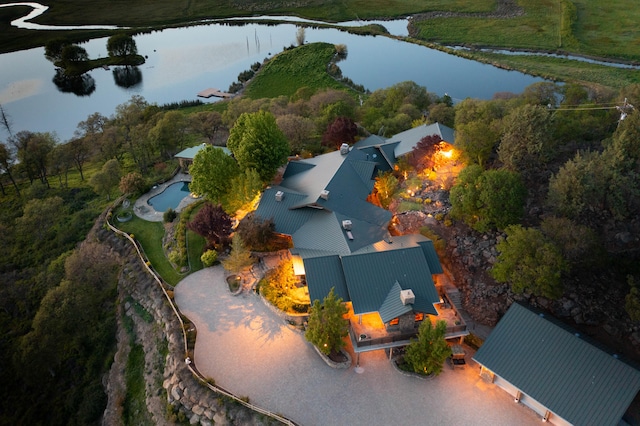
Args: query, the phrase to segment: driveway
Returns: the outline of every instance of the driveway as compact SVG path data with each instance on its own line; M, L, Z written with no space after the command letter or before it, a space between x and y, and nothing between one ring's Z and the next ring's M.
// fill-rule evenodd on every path
M429 380L406 376L393 369L383 350L360 354L361 373L356 373L354 366L343 371L330 368L323 362L301 333L289 327L254 294L231 295L224 280L224 271L220 265L193 273L179 283L175 291L175 300L181 311L194 322L198 330L194 356L197 368L204 375L215 379L215 383L240 396L248 396L251 402L273 412L280 413L305 426L336 425L439 424L450 425L540 425L540 418L527 408L515 403L509 395L495 386L484 382L478 375L479 367L472 361L463 369L451 370L446 364L442 374Z

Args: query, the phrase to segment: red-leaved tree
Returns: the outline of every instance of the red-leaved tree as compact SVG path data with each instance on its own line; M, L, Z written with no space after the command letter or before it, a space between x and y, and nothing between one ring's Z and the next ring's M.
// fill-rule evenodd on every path
M228 243L230 234L232 229L232 222L230 218L220 205L214 205L210 203L206 203L198 212L187 226L189 229L205 238L207 241L208 248L218 248L224 244Z
M417 170L422 170L434 167L434 155L440 148L440 143L442 140L440 136L434 134L432 135L423 137L416 145L408 157L409 164Z
M338 148L344 143L351 144L355 141L355 137L357 134L357 127L354 121L350 118L342 116L336 118L333 122L329 124L322 138L322 145L327 146L335 146Z

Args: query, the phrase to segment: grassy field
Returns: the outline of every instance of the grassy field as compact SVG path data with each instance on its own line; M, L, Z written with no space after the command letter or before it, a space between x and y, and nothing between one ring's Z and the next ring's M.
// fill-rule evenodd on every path
M329 88L344 89L344 85L331 77L327 72L327 65L335 54L335 46L327 43L313 43L283 52L267 63L259 72L259 77L251 81L245 90L245 95L253 99L270 98L283 95L291 97L300 87L308 87L314 90L321 88Z

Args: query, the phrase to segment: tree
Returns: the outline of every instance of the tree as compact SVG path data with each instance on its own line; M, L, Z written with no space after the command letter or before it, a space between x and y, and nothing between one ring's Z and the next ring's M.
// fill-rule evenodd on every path
M217 132L222 125L222 115L216 111L202 111L188 115L189 124L192 132L193 132L207 138L210 144L213 144Z
M154 141L155 145L161 156L167 159L171 159L176 152L183 148L187 133L187 121L185 117L181 112L175 111L169 111L164 113L149 133L150 138Z
M98 194L106 195L108 201L110 199L111 192L115 186L119 184L120 180L120 167L118 161L113 159L105 163L100 171L93 175L89 182L89 183Z
M232 184L232 179L240 174L240 170L236 161L228 155L220 148L209 145L199 151L194 158L193 163L190 167L189 171L192 176L192 181L190 184L190 190L198 194L203 195L209 200L213 202L221 202L223 198L228 194Z
M246 247L239 234L235 234L232 238L231 249L229 256L221 262L225 269L235 274L240 272L253 264L253 259L250 251Z
M440 145L439 145L442 140L439 136L434 134L421 138L419 142L414 147L408 157L409 164L415 169L419 171L426 169L431 169L434 165L434 154L439 151Z
M5 129L7 133L8 133L10 137L13 136L12 125L12 121L10 117L6 112L1 103L0 105L0 127Z
M512 290L516 293L527 292L552 299L558 299L563 294L563 287L561 279L562 275L567 269L565 261L559 248L545 237L540 231L534 228L524 228L519 225L511 225L506 230L507 238L499 242L496 247L500 253L496 262L491 271L491 275L499 282L510 282Z
M625 310L631 319L632 321L636 322L640 321L640 291L638 288L632 275L627 275L627 282L630 288L629 292L625 297Z
M574 267L579 266L592 266L599 265L603 257L601 252L602 248L597 236L591 228L576 223L569 218L552 216L546 216L540 224L540 229L547 238L555 243L558 248L560 249L567 264Z
M479 190L477 207L478 211L479 220L474 228L481 231L494 227L498 229L503 229L507 226L519 222L523 214L523 208L527 192L525 187L519 174L506 170L489 170L484 172L478 179L476 183Z
M137 47L134 39L129 35L124 33L120 33L112 36L108 39L107 44L107 50L110 57L126 56L137 55Z
M9 146L4 143L0 143L0 173L7 174L9 177L15 189L17 194L20 195L20 191L14 178L12 173L16 160L14 150ZM4 188L3 191L4 194Z
M278 126L282 131L290 144L291 153L299 153L303 150L305 146L316 132L314 122L309 118L303 117L299 115L290 114L286 114L277 117L276 121Z
M452 207L450 213L452 218L462 220L468 224L474 224L477 220L477 209L479 193L476 183L483 172L483 168L476 164L471 164L463 169L458 176L456 182L450 191L450 200Z
M121 178L118 186L121 193L126 194L140 194L145 190L147 186L146 182L141 174L137 172L130 172Z
M68 182L68 171L73 167L74 163L69 143L61 145L56 145L49 154L49 159L50 171L53 176L58 175L60 186L61 187L67 186ZM62 179L64 175L64 183Z
M49 185L48 178L49 154L57 144L57 139L52 133L35 133L27 131L21 131L16 134L10 140L17 152L17 158L21 166L26 173L31 183L37 178L45 185Z
M274 237L275 226L274 221L261 218L250 212L240 223L236 231L240 236L245 244L253 251L269 251L269 245Z
M322 145L326 146L339 148L343 143L352 144L355 142L355 138L357 134L357 127L353 119L346 117L337 117L333 122L329 124L322 138Z
M255 210L260 193L263 187L260 177L254 169L246 169L246 170L231 178L229 190L223 198L223 205L226 211L230 214L234 214L241 210L247 211L251 210Z
M90 143L87 139L81 138L83 139L73 139L66 144L69 155L76 167L81 176L81 180L84 181L83 168L85 162L91 158L92 151Z
M210 203L206 203L196 214L191 221L186 225L189 229L206 239L209 248L214 248L226 244L232 229L232 223L231 219L224 211L220 205L214 205Z
M38 242L47 239L53 239L54 227L63 214L64 206L62 198L56 196L43 199L32 199L27 202L24 207L22 216L16 219L16 225L17 229L22 236L26 238L32 238Z
M386 173L379 173L375 180L374 187L379 200L380 204L383 208L387 208L389 205L393 196L399 185L398 179L390 172Z
M411 366L414 372L428 375L432 374L437 375L441 373L443 365L447 357L451 356L451 349L448 345L445 339L446 327L446 322L442 320L438 320L434 328L430 320L426 319L420 324L417 339L411 339L411 343L406 347L406 351L404 357L405 362Z
M554 156L554 143L552 128L552 121L549 111L544 106L523 105L512 110L503 120L503 133L498 150L499 158L506 168L516 171L525 172L533 171L543 165Z
M348 321L343 317L347 314L348 310L344 305L342 299L336 296L333 287L324 299L322 303L317 299L314 301L310 311L307 328L305 334L305 338L319 349L324 355L336 354L343 348L345 344L343 339L348 335Z
M60 55L60 60L64 63L83 62L89 60L88 52L84 48L77 45L70 44L63 46Z
M260 111L255 113L245 113L240 116L231 130L227 144L228 148L232 151L241 169L255 169L264 183L271 180L280 166L285 163L289 152L289 144L281 130L277 126L275 118L270 112Z

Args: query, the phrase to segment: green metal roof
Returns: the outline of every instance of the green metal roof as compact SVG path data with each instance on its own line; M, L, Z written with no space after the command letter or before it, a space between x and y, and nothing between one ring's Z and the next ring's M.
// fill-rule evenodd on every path
M433 282L427 261L420 247L411 247L392 250L360 253L342 257L342 264L349 293L355 314L360 314L379 311L396 280L404 290L410 289L414 292L416 299L413 307L414 311L437 315L433 304L439 302L439 298Z
M402 303L400 296L402 289L398 282L396 281L389 291L388 295L379 310L379 314L383 323L386 323L395 318L412 311L413 309L411 304L406 305Z
M256 211L256 215L264 219L273 219L275 226L275 232L287 235L292 235L311 218L314 213L312 209L291 210L291 206L299 204L305 197L305 195L292 192L285 188L274 186L265 190L262 195L260 202ZM276 201L275 195L279 191L283 191L284 195L281 201Z
M451 144L454 144L454 130L439 123L434 123L432 124L418 126L395 135L390 138L388 143L399 142L394 151L395 157L397 158L407 154L411 151L424 136L437 135L444 141Z
M442 274L444 273L432 240L426 239L427 240L418 242L418 244L422 249L432 274Z
M371 135L366 138L360 140L353 144L353 147L359 149L367 147L379 146L386 143L387 139L381 136L377 135Z
M196 154L208 144L204 143L193 147L187 148L178 153L173 156L176 158L181 158L193 160ZM214 146L216 148L221 149L228 155L232 155L229 149L225 147Z
M640 389L640 371L623 362L613 355L605 352L588 342L578 334L559 324L547 314L538 313L514 302L501 320L475 355L473 359L516 387L522 392L547 407L549 411L573 424L580 425L616 426Z
M318 300L322 301L329 293L332 287L334 289L334 293L345 301L350 301L340 259L336 254L332 256L328 256L303 259L305 269L305 273L311 302Z

